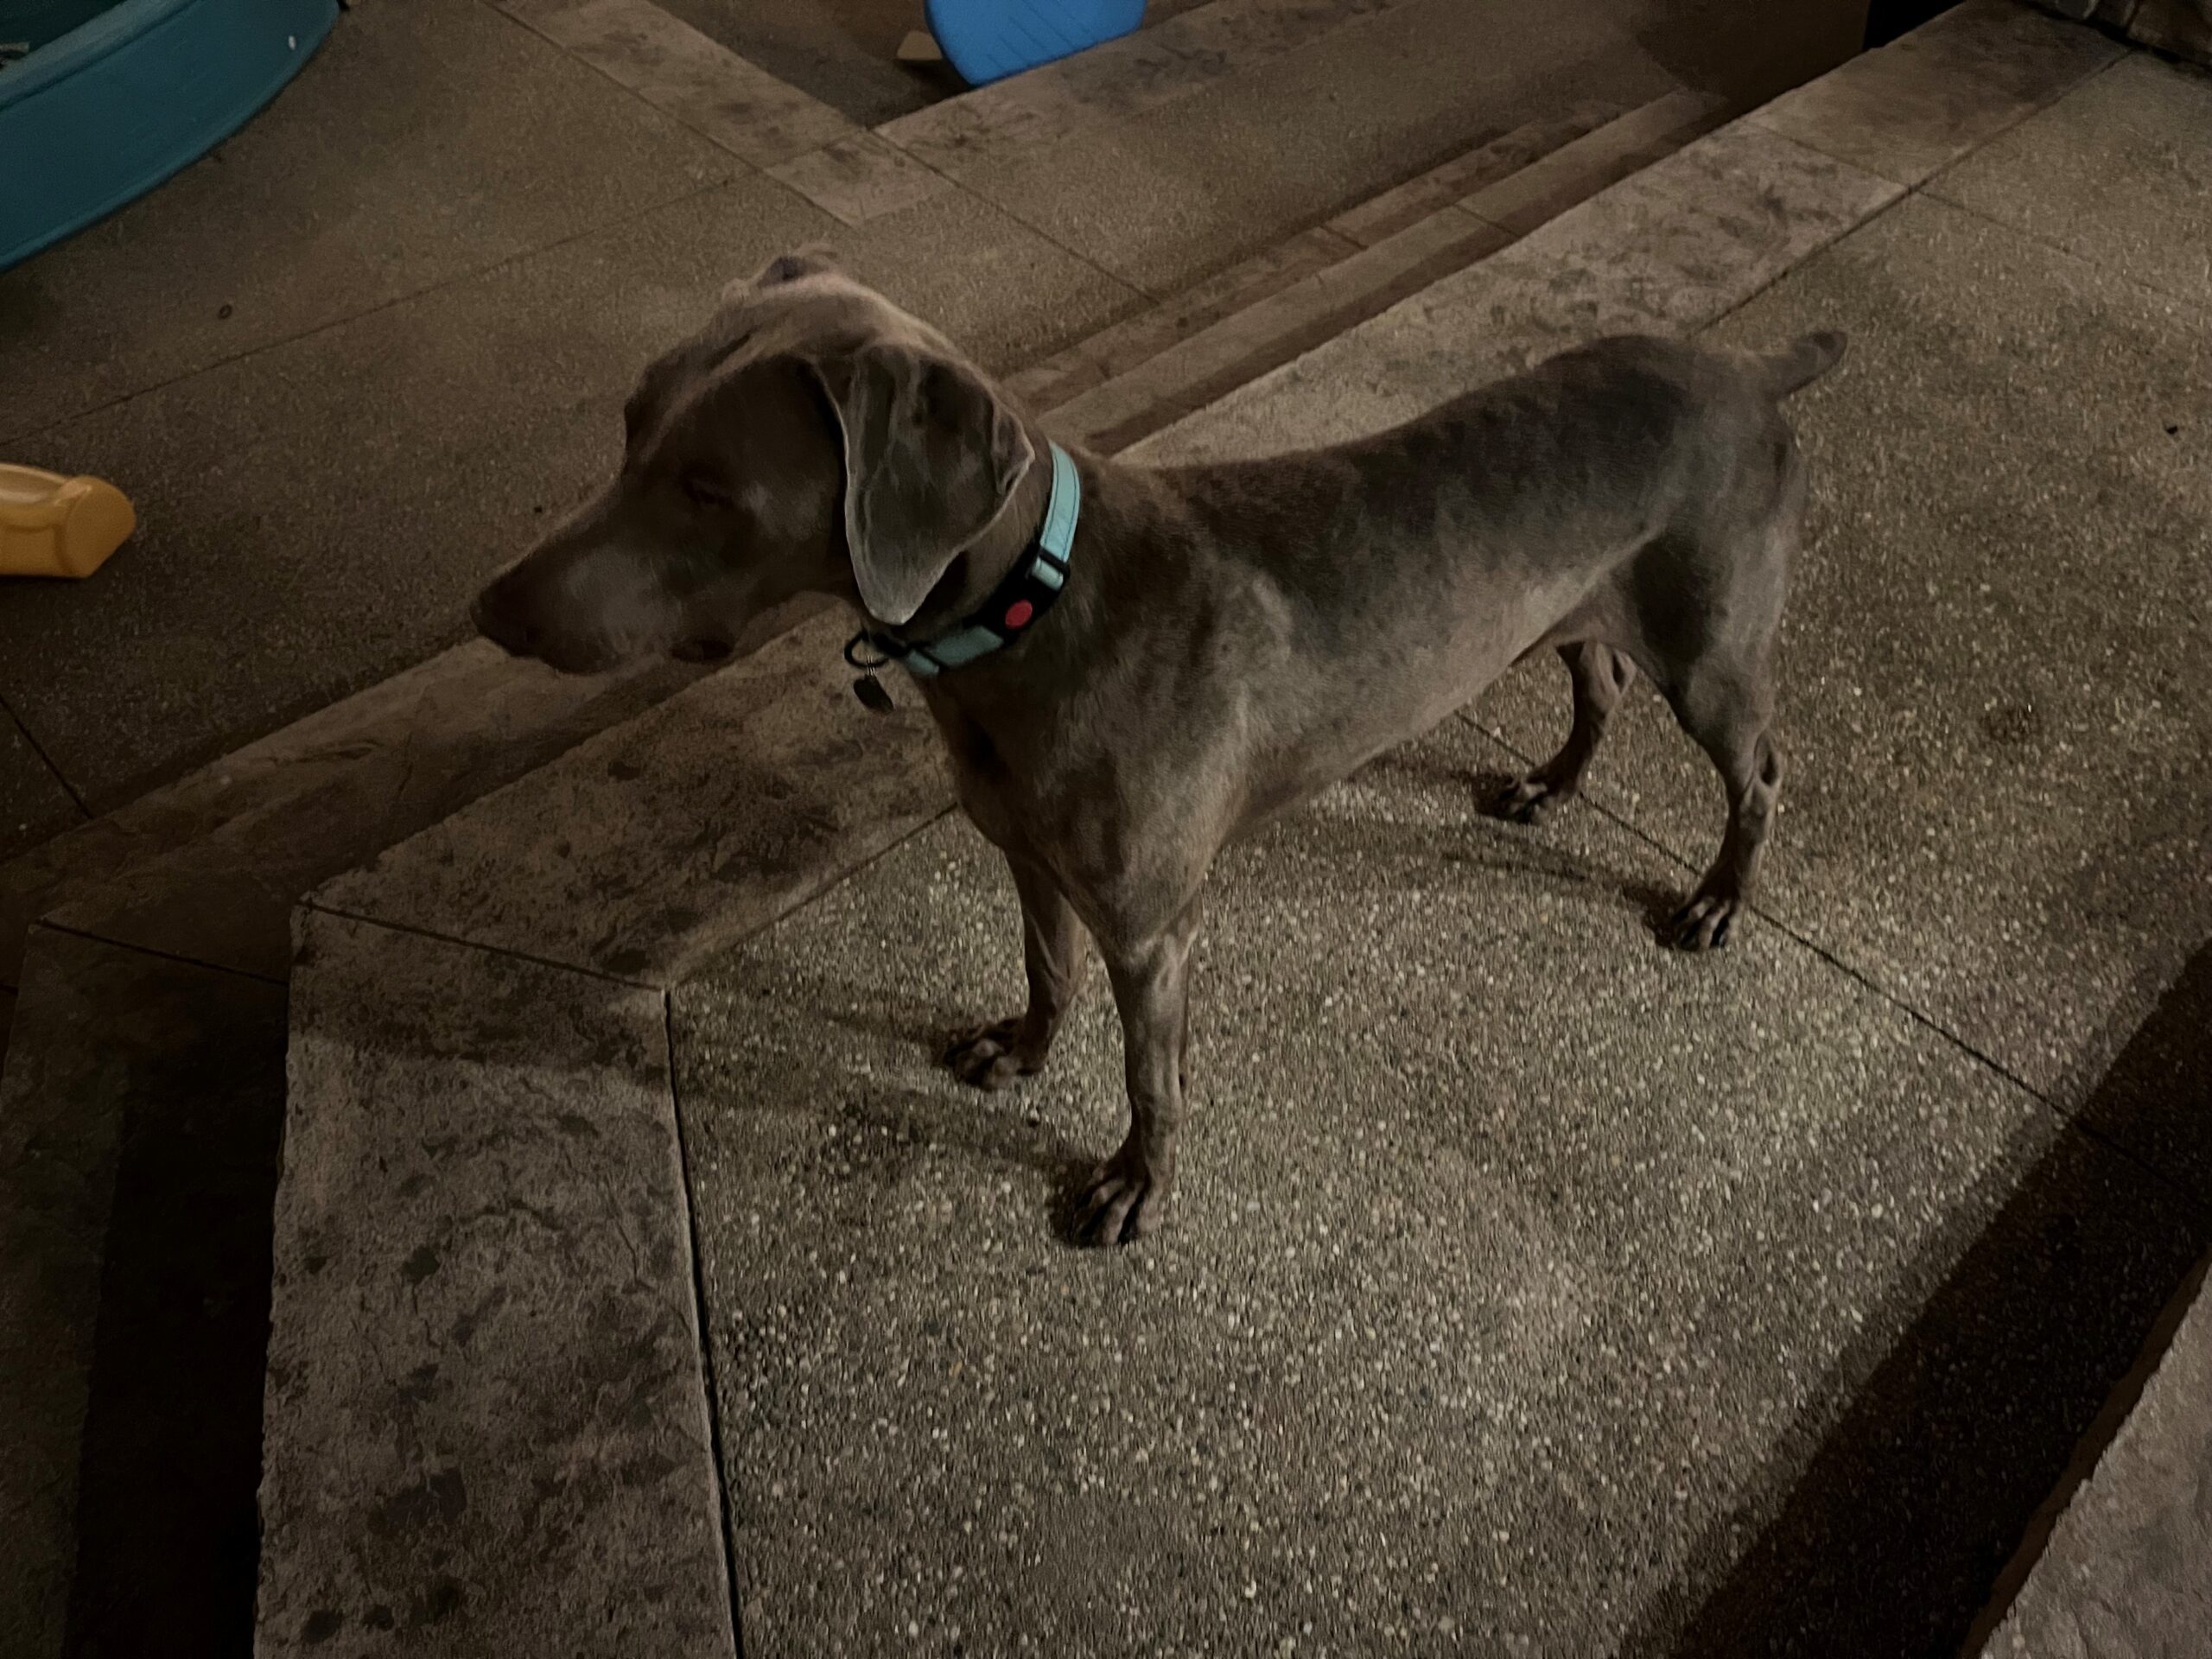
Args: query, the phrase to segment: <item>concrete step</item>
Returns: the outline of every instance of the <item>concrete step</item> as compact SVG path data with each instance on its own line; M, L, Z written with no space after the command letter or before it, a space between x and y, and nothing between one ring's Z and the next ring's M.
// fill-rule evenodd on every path
M1724 118L1726 102L1709 95L1675 91L1625 113L1588 104L1563 117L1527 124L1333 218L1323 225L1015 378L1014 389L1053 415L1052 425L1071 440L1110 454L1121 450L1449 274L1486 257L1592 194L1686 143ZM1238 308L1221 314L1231 296Z
M1280 244L1010 377L1008 388L1039 410L1054 410L1096 388L1165 354L1204 331L1393 236L1618 118L1618 106L1592 102L1556 118L1525 124Z
M654 664L603 683L555 682L468 645L346 700L0 868L0 989L16 980L24 931L35 920L204 964L281 978L289 959L284 923L293 896L556 755L592 732L621 722L698 677L692 671ZM1510 130L1012 377L1008 384L1071 439L1110 454L1483 254L1688 137L1719 118L1718 100L1677 91L1628 111L1595 101ZM1262 36L1277 51L1300 41L1280 21ZM752 643L781 632L776 618ZM1225 29L1233 7L1207 25Z
M639 1330L648 1306L705 1332L689 1292L697 1262L601 1247L614 1221L584 1214L578 1249L524 1227L480 1228L499 1196L543 1186L567 1205L596 1142L557 1136L572 1100L628 1101L620 1166L692 1162L670 1046L636 994L671 991L854 867L883 856L947 804L929 734L912 710L869 717L848 696L827 617L441 823L317 892L305 909L293 1029L296 1141L280 1197L275 1351L302 1360L271 1370L259 1650L289 1655L381 1605L454 1604L453 1643L491 1653L537 1650L547 1637L509 1586L540 1585L576 1634L597 1631L596 1607L630 1619L633 1582L669 1586L683 1625L655 1632L658 1650L727 1655L736 1637L676 1592L650 1553L666 1536L704 1578L728 1577L739 1624L760 1617L746 1558L715 1560L716 1421L702 1441L685 1402L659 1440L633 1440L591 1381L626 1364L595 1319L564 1319L549 1279L615 1334ZM1378 426L1512 365L1618 325L1698 331L1904 194L1905 182L1830 160L1864 133L1858 117L1777 136L1787 107L1729 126L1568 211L1533 236L1368 321L1361 335L1392 367L1347 396L1348 356L1330 359L1335 397L1306 412L1294 394L1313 357L1294 359L1133 451L1157 461L1340 435L1346 423ZM1064 419L1075 400L1177 358L1184 343L1435 217L1465 179L1446 177L1404 225L1381 221L1227 279L1215 301L1186 299L1099 346L1096 382L1069 361L1029 389ZM2110 58L2060 53L2024 79L2004 49L2012 9L1980 0L1971 21L2000 42L1947 57L1942 99L1916 102L1911 58L1855 67L1857 105L1897 105L1927 149L1980 141L2024 95L2047 103ZM834 1010L879 982L880 963L811 957L785 962L766 995ZM523 1285L527 1347L472 1352L466 1310L494 1304L502 1284ZM425 1530L389 1537L372 1524L400 1495L459 1481L487 1504L425 1512ZM603 1471L591 1448L620 1444L653 1467L665 1507L626 1494L600 1518ZM655 1363L650 1385L671 1399L741 1395L751 1373L714 1375L711 1332L685 1376ZM452 1548L492 1597L480 1618L425 1566L426 1544ZM1398 352L1436 308L1483 323L1464 350ZM480 1435L486 1399L524 1399L536 1433ZM926 1038L897 1000L855 1039L863 1045ZM410 1262L425 1268L441 1319L407 1319ZM412 1457L353 1432L369 1421L408 1423ZM438 1161L403 1192L381 1173L436 1144ZM944 917L937 954L967 950L977 917ZM544 1500L520 1526L486 1525L525 1491ZM444 1125L513 1119L513 1132L450 1139ZM693 1216L692 1252L702 1228L752 1224L738 1211ZM2051 1131L2019 1093L2005 1094L2018 1123ZM642 1633L624 1626L587 1651L627 1651ZM525 1036L550 1015L564 1028L543 1051ZM889 948L863 925L844 944L865 953ZM763 1212L764 1227L817 1224Z
M403 888L406 925L489 944L531 936L530 955L587 971L665 985L758 923L747 913L706 901L713 870L753 861L784 868L782 809L760 818L767 842L742 849L764 777L833 777L840 758L856 768L842 797L874 799L880 788L925 789L931 737L912 715L872 720L847 695L838 618L806 623L746 662L540 766L477 810L462 810L318 890L313 902L342 914L371 913L391 921ZM1274 255L1236 268L1215 283L1109 330L1084 348L1014 378L1054 428L1100 453L1116 454L1186 415L1197 385L1216 397L1403 296L1427 259L1432 278L1513 238L1471 209L1498 200L1526 227L1538 202L1561 210L1619 174L1627 158L1667 152L1716 117L1713 100L1676 92L1626 113L1592 105L1512 132L1382 194ZM666 822L703 817L732 826L711 843L679 858L655 849ZM531 823L564 826L555 841L512 845L515 812ZM847 810L827 796L811 808L816 849ZM662 807L640 804L632 785L664 779L674 792ZM1282 283L1305 259L1342 250L1341 258ZM556 916L578 930L556 945L545 930ZM743 765L713 765L715 753L748 756ZM1522 189L1517 181L1540 168L1541 184ZM552 900L538 882L557 883L566 896Z

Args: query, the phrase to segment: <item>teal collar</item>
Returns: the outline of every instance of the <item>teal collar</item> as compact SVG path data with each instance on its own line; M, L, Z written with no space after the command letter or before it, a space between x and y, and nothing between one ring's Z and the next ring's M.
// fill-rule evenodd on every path
M1081 505L1081 480L1072 459L1056 443L1051 443L1052 493L1043 522L1025 554L982 606L948 632L925 642L908 642L879 632L861 630L845 646L846 661L862 672L895 662L918 677L927 678L966 664L1015 643L1045 615L1064 590ZM863 661L858 653L864 645L879 655L876 662Z

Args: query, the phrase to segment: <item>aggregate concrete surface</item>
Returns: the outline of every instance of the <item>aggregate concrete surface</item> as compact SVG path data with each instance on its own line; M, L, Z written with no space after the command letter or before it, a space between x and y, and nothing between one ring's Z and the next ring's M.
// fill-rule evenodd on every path
M929 830L676 995L677 1093L688 1135L748 1653L1117 1652L1603 1652L1681 1623L1682 1595L1732 1565L1925 1305L1952 1309L1928 1354L1995 1353L2024 1296L2056 1289L2044 1251L1969 1248L2025 1192L2060 1212L2111 1313L2156 1305L2195 1245L2183 1208L2030 1096L1772 927L1753 927L1724 960L1689 962L1658 950L1648 927L1690 873L1614 823L1585 811L1534 837L1481 820L1473 804L1513 757L1458 721L1346 784L1217 871L1194 1008L1193 1104L1176 1227L1134 1251L1080 1255L1058 1242L1055 1212L1071 1173L1115 1144L1124 1111L1109 1000L1096 982L1044 1078L995 1097L963 1090L933 1065L932 1039L1019 1001L1018 923L993 855L957 820ZM2017 1523L1955 1504L1866 1634L1922 1650L1984 1592ZM2064 1457L2041 1420L2101 1384L2093 1332L2042 1324L2006 1361L2032 1366L2052 1398L1983 1408L1972 1454L2001 1432L2024 1464ZM1844 1454L1838 1479L1887 1491L1898 1472Z
M650 991L344 918L312 913L302 921L292 1010L308 1033L289 1053L290 1096L317 1093L331 1109L289 1124L275 1229L282 1247L272 1284L260 1518L270 1536L316 1538L324 1548L262 1551L256 1651L625 1653L712 1659L730 1654L729 1599L702 1448L709 1440L676 1132L668 1113L664 1006ZM388 1173L373 1200L357 1199L346 1173L366 1164ZM608 1606L601 1575L610 1554L621 1559L623 1596ZM365 1363L347 1339L363 1327L379 1333Z
M1095 983L1046 1077L998 1097L961 1090L931 1063L945 1031L1018 1005L1018 922L993 855L957 821L931 829L673 995L677 1094L687 1132L747 1651L1454 1652L1920 1653L1953 1649L2206 1233L2204 1132L2183 1058L2203 1005L2202 701L2177 672L2203 643L2202 314L2179 224L2120 192L2102 241L2050 233L2027 179L2056 133L2112 109L2102 44L2072 53L1983 5L1957 26L2012 81L2088 80L1973 159L2005 156L1881 213L1900 185L1742 126L1246 390L1151 447L1154 459L1267 449L1370 429L1592 325L1697 328L1747 297L1718 336L1749 346L1840 320L1866 347L1796 411L1815 461L1815 513L1783 682L1796 760L1763 918L1719 963L1667 958L1648 928L1710 851L1721 812L1704 764L1649 707L1608 750L1589 801L1531 837L1479 820L1475 791L1549 748L1564 721L1557 675L1517 675L1459 721L1371 767L1219 868L1194 1003L1193 1104L1176 1227L1131 1253L1077 1255L1057 1232L1069 1182L1116 1142L1124 1111L1109 1001ZM1933 101L1910 144L1868 161L1907 175L1989 138L1986 112ZM2191 202L2193 82L2140 100L2130 143L2162 143Z

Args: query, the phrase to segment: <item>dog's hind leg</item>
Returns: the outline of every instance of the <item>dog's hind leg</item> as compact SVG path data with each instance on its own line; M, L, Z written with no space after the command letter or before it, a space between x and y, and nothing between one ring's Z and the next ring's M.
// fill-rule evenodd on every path
M1662 942L1684 950L1700 951L1725 944L1737 913L1748 904L1775 810L1783 772L1782 759L1773 735L1769 694L1763 677L1741 675L1730 666L1702 664L1669 699L1680 723L1707 753L1722 778L1728 800L1728 817L1720 849L1688 901L1661 929Z
M1698 952L1724 945L1738 912L1747 906L1774 817L1783 767L1774 729L1772 658L1791 564L1799 546L1806 474L1786 434L1777 447L1780 467L1763 511L1745 529L1689 549L1689 556L1655 569L1642 619L1647 646L1656 648L1643 665L1666 697L1680 725L1702 748L1721 775L1729 813L1719 850L1688 902L1658 930L1662 944ZM1695 594L1695 605L1681 607L1678 595Z
M1572 678L1573 716L1571 729L1562 747L1549 760L1504 789L1494 800L1491 810L1497 817L1529 825L1541 822L1553 806L1575 794L1616 707L1636 677L1636 669L1626 655L1597 642L1580 642L1559 648Z

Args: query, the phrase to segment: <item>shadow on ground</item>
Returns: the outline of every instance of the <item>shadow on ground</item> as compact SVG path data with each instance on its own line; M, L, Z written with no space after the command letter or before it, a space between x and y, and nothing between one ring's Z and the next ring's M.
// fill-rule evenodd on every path
M191 1038L131 1056L130 1088L118 1135L79 1465L76 1548L63 1653L69 1659L144 1654L189 1659L242 1655L251 1649L259 1541L257 1514L264 1363L268 1335L272 1211L284 1117L283 1060L283 990L250 984L244 996L224 996L220 976L186 969L200 985Z
M1834 1426L1805 1426L1818 1444L1803 1474L1747 1551L1732 1528L1708 1539L1700 1554L1716 1569L1648 1614L1621 1651L1649 1659L1782 1653L1821 1659L1955 1653L2044 1498L2055 1489L2175 1289L2212 1238L2212 1220L2202 1205L2146 1199L2144 1180L2113 1179L2113 1159L2083 1136L2057 1141L1885 1355L1847 1357L1840 1375L1872 1369ZM2212 1072L2198 1062L2212 1019L2212 944L2196 954L2080 1110L2101 1138L2124 1146L2159 1145L2177 1134L2202 1135L2212 1117Z

